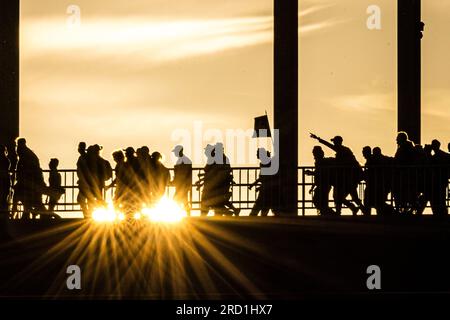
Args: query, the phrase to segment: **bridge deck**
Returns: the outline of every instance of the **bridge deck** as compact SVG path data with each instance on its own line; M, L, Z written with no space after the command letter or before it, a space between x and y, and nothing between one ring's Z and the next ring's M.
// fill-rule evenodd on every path
M450 260L447 253L450 246L450 220L437 220L430 217L401 218L380 220L373 217L356 219L351 217L332 220L318 217L281 219L270 217L258 219L192 218L185 221L182 226L139 225L129 226L93 226L81 220L39 221L15 221L8 223L0 256L0 294L8 296L92 297L165 298L218 298L222 297L297 298L310 294L335 293L367 293L366 281L368 276L365 271L369 265L378 265L382 270L382 292L435 292L450 291ZM82 272L82 291L69 291L66 287L66 267L73 264L80 265Z

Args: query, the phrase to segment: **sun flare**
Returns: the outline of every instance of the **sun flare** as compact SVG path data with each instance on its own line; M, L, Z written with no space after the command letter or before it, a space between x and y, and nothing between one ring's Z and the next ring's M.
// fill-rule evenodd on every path
M133 220L139 220L148 219L149 221L161 223L177 223L182 221L187 215L185 210L176 202L168 197L164 196L155 206L142 208L141 212L136 212L133 216ZM105 207L101 207L97 208L93 211L92 218L94 221L102 223L108 223L119 222L125 220L125 215L121 212L117 211L112 204L109 204Z
M111 205L106 206L108 207L101 207L97 208L93 211L92 216L93 220L97 222L109 222L109 223L122 220L123 215L115 210L113 206Z
M182 209L178 203L168 197L164 196L154 207L148 208L144 208L142 211L142 215L147 217L150 221L154 222L165 223L176 223L180 222L187 216L186 211Z

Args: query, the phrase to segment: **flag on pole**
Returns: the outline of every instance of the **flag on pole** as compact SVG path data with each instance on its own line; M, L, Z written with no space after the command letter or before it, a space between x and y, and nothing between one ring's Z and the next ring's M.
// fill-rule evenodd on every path
M267 137L271 138L271 132L268 118L267 113L266 115L258 117L255 118L254 125L254 129L253 138L258 138L263 137L267 138Z

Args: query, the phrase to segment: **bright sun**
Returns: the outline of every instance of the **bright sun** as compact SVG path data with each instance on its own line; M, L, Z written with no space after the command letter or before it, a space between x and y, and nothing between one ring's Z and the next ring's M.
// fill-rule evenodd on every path
M108 205L108 207L100 207L94 210L92 216L93 220L94 220L98 222L113 222L122 220L123 215L115 211L112 205Z
M165 196L155 206L150 208L144 208L142 211L142 215L146 217L150 220L154 222L173 223L181 222L187 215L185 211L174 201Z
M177 223L182 221L187 215L185 211L174 201L165 196L153 207L143 208L141 212L136 213L132 216L136 220L140 220L145 218L153 222L164 223ZM109 204L107 207L100 207L94 210L92 217L94 221L110 223L126 220L124 214L116 211L113 205Z

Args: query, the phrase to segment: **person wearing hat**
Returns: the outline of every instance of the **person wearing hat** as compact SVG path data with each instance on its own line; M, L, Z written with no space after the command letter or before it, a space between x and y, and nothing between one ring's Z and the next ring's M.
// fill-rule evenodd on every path
M342 205L345 204L349 207L355 216L359 210L363 208L362 202L358 196L358 186L363 174L362 169L351 149L343 145L343 138L340 136L336 136L331 139L331 143L311 133L310 137L316 140L322 144L335 151L335 161L337 166L336 171L335 184L333 192L336 208L336 212L339 216L341 213ZM356 206L350 201L346 199L349 194L352 200L357 206Z
M187 214L190 215L189 195L191 191L192 185L192 161L188 157L184 155L184 149L182 145L177 145L172 151L177 159L176 163L174 167L174 176L173 181L170 183L175 186L175 193L174 198L178 203L182 204Z
M86 171L85 176L87 184L87 190L86 194L88 206L87 213L87 217L91 216L96 207L105 205L104 196L105 182L109 180L112 176L112 168L109 162L103 158L100 153L102 147L97 144L96 145L92 145L87 148L85 164L86 164Z

